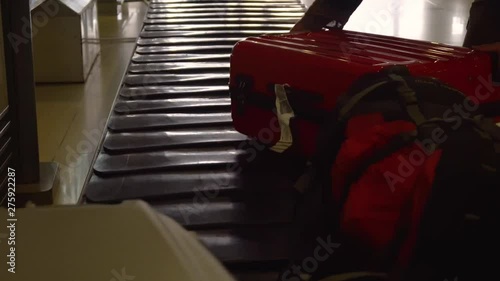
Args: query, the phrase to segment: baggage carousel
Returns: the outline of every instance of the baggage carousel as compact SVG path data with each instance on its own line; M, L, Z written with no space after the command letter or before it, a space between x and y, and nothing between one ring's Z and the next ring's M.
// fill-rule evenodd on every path
M278 272L287 264L292 244L290 240L296 197L292 185L302 168L302 161L290 158L286 155L276 155L233 129L230 111L230 98L228 89L230 56L234 44L243 38L265 34L287 32L302 15L306 8L297 0L152 0L137 46L107 125L107 132L93 167L93 172L86 187L84 197L87 204L112 204L126 200L139 199L147 201L160 212L172 217L188 229L195 231L206 246L240 280L276 280Z

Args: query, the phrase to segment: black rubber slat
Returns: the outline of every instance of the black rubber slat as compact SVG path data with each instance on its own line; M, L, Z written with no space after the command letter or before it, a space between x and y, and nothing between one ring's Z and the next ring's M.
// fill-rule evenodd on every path
M277 281L281 272L282 271L268 271L262 272L262 270L258 270L252 271L248 270L244 271L237 270L239 271L231 271L232 275L239 281L257 281L255 280L262 281ZM289 280L292 281L293 279Z
M177 85L181 84L200 85L223 84L228 82L229 77L229 73L208 73L206 74L185 74L181 75L177 74L155 74L127 75L124 81L125 85L135 86L158 85L164 84L169 85Z
M227 230L199 231L197 236L213 254L220 260L226 263L241 263L281 261L287 260L289 256L291 243L290 237L293 230L289 227L263 227L257 228L242 228Z
M287 224L292 222L296 198L293 194L289 194L284 192L273 193L249 194L244 198L218 197L216 192L211 193L200 191L197 197L177 203L169 203L162 205L153 203L156 210L172 218L182 225L190 229L197 228L204 229L216 227L231 227L245 225Z
M264 147L251 141L240 143L237 147L238 151L245 150L236 161L220 167L208 166L204 169L190 169L170 171L163 171L154 173L150 172L113 174L113 177L102 177L97 175L92 178L86 191L87 198L93 202L118 201L136 198L183 198L195 196L199 191L215 193L221 196L231 193L269 192L274 190L279 191L293 190L293 185L297 174L301 173L303 165L300 161L286 157L276 157L275 153L265 152ZM223 154L236 150L232 148L222 153L223 147L211 151L218 151ZM190 149L191 153L197 149ZM100 165L107 164L101 161ZM125 155L135 155L133 154L121 154Z
M124 87L120 92L120 97L133 100L157 98L183 98L196 96L215 97L227 97L229 93L228 85L223 83L219 85L203 86L156 86L134 87Z
M159 38L178 37L180 36L188 38L193 37L197 38L212 37L220 38L229 37L241 37L243 38L253 36L258 36L264 34L272 34L287 33L289 30L284 29L280 30L251 30L247 31L229 30L203 31L150 31L142 32L141 35L142 38Z
M179 3L154 3L150 4L150 10L162 9L181 8L207 8L211 7L223 9L229 7L256 7L263 8L261 7L270 8L279 7L283 8L290 7L292 8L297 7L301 7L305 9L305 6L299 2L289 3L278 3L280 2L272 3L267 3L264 5L261 3L241 1L234 1L236 2L216 3L199 2Z
M149 9L149 14L185 14L183 15L194 13L212 13L212 14L224 12L242 13L257 12L269 13L284 12L297 12L304 13L304 8L298 5L294 6L283 5L275 7L264 7L266 8L255 6L243 6L239 6L209 7L203 7L197 8L193 7L187 8L175 8L153 9Z
M173 37L169 37L165 38L156 38L150 39L146 38L142 38L137 41L138 46L153 46L157 45L170 46L174 45L176 46L197 44L202 45L210 45L215 44L220 45L224 44L233 45L244 38L240 37L211 37L207 38Z
M264 30L288 30L292 28L294 24L277 24L255 23L244 24L236 23L230 24L167 24L145 25L143 31L176 31L180 32L193 31L210 31L231 30L239 32L243 31Z
M89 201L96 203L114 201L120 201L138 198L148 199L151 198L183 198L188 197L192 198L200 191L213 192L217 191L218 194L222 194L226 191L242 190L244 187L239 173L224 168L222 169L213 169L206 171L185 171L156 173L132 174L107 178L103 178L98 176L93 176L90 181L86 191L86 196Z
M132 59L132 62L137 63L149 63L172 62L229 62L230 58L230 54L195 54L186 53L182 54L174 54L152 55L145 55L135 54Z
M191 53L204 54L211 53L209 54L216 53L220 53L225 54L230 53L234 46L233 44L219 44L221 45L199 46L172 46L166 47L162 46L144 47L139 46L136 50L136 54L166 54L187 53Z
M192 97L190 98L183 98L164 100L147 100L125 101L120 101L116 103L114 109L115 113L120 114L156 113L165 113L172 112L172 113L200 112L208 110L215 112L228 111L231 104L231 101L229 97L223 98L199 97Z
M107 132L100 152L93 164L94 172L85 190L85 200L90 203L113 203L125 200L140 199L147 201L159 212L173 218L187 228L195 231L202 243L241 281L275 281L278 273L287 263L290 251L295 247L289 239L298 195L292 186L304 170L304 160L269 151L265 146L236 131L232 126L230 93L228 87L231 54L235 44L244 38L266 34L287 33L305 12L305 6L296 0L152 0L133 56L107 126Z
M298 2L291 0L246 0L243 2L247 2L260 3L264 6L268 3L276 3L293 4ZM217 3L222 6L226 3L237 3L242 1L234 0L198 0L195 2L202 3ZM194 1L192 0L151 0L152 5L153 4L164 3L191 3Z
M109 121L108 125L108 129L115 132L128 132L150 130L156 130L182 127L205 126L224 125L233 123L230 112L222 112L220 113L204 113L192 114L184 113L150 114L129 115L121 116L112 116Z
M290 17L270 18L266 18L250 17L246 18L228 17L211 17L209 18L187 18L165 19L146 19L143 24L179 24L202 23L209 24L232 23L268 23L266 24L274 23L281 24L290 23L292 24L297 22L301 17Z
M128 71L133 74L150 73L160 72L171 73L184 73L205 71L216 72L214 71L227 73L229 70L229 63L205 62L193 62L173 63L169 63L157 62L159 63L135 64L130 65Z
M257 12L222 12L216 13L212 12L200 13L163 13L149 14L147 17L150 19L162 19L185 18L194 18L225 17L236 17L240 18L255 17L269 18L292 17L301 17L303 14L303 12L270 12L261 11Z
M204 148L171 150L162 152L154 152L114 155L100 154L95 163L94 170L101 175L107 175L127 173L133 173L157 171L182 168L187 169L194 167L199 168L211 166L225 166L237 163L239 157L244 157L245 151L236 149L231 147Z
M247 139L247 137L239 133L229 126L224 127L218 127L190 129L183 129L154 132L128 133L123 133L111 134L106 138L103 146L106 151L110 153L130 153L140 151L155 149L161 149L191 146L210 145L226 145L231 143L235 143L243 141Z

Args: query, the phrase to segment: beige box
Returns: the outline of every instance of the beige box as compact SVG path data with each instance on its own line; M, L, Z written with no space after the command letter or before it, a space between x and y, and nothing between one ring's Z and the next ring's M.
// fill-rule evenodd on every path
M112 16L116 16L121 13L121 10L123 7L124 0L97 0L99 14L101 15Z
M97 4L95 0L31 0L31 17L35 78L35 82L42 83L85 82L100 52Z

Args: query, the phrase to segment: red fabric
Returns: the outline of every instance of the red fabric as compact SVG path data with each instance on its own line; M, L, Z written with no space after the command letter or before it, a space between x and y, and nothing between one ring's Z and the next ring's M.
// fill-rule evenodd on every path
M242 114L238 113L240 112L235 104L232 104L232 115L233 125L236 130L254 138L267 145L272 146L280 139L280 128L278 118L272 111L253 106L246 106Z
M362 133L366 130L374 126L379 125L384 123L384 116L380 113L369 114L356 116L350 119L348 125L346 129L346 135L348 138Z
M423 207L429 194L434 177L434 171L440 157L440 151L427 155L418 144L411 144L381 161L370 166L359 180L350 187L349 195L344 206L341 223L341 228L344 233L364 244L370 245L374 251L384 251L393 239L405 205L412 201L414 205L410 213L406 214L407 222L411 224L411 235L407 237L406 241L400 255L401 262L406 263L414 245ZM344 186L347 175L357 167L361 162L386 144L394 135L414 130L415 126L411 123L404 121L385 122L377 116L364 116L358 118L354 118L349 122L347 130L347 138L340 151L336 162L332 169L333 191L334 200L338 200Z
M413 187L412 201L413 207L410 216L410 232L400 252L400 263L403 265L409 264L414 246L417 240L417 235L419 231L419 223L421 220L425 205L430 195L431 190L434 181L436 168L442 155L442 151L438 150L428 157L422 167Z
M348 124L346 130L346 137L347 139L340 149L336 162L332 168L332 178L334 187L343 187L345 183L344 175L350 174L348 173L354 170L357 165L364 159L368 157L375 151L382 146L394 135L403 132L408 132L414 130L415 126L411 123L403 121L399 121L388 123L384 123L382 116L370 115L365 117L356 117L351 119ZM334 199L338 200L342 190L339 188L333 188ZM371 120L371 122L363 122L367 120Z

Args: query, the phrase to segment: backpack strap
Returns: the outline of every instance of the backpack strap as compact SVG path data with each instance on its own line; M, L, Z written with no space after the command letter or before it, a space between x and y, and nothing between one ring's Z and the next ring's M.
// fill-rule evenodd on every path
M427 120L421 111L418 102L416 92L408 85L408 81L402 76L394 74L390 74L389 77L393 80L399 82L398 91L400 97L402 102L403 107L405 108L409 116L415 124L419 127L426 123Z
M341 122L345 122L348 118L348 113L351 112L354 107L362 100L379 88L384 85L388 84L391 81L381 81L369 87L358 93L351 98L349 100L340 110L339 113L338 121Z
M483 117L485 116L476 116L474 119L476 126L488 134L492 138L495 143L495 149L496 153L500 153L500 127L499 127L495 124L493 120L486 118Z

